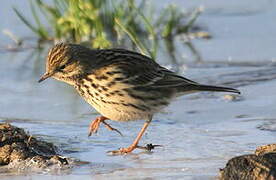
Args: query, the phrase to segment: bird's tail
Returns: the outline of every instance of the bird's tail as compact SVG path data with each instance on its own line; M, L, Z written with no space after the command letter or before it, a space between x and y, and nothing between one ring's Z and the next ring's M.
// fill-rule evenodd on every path
M228 92L240 94L240 91L236 89L232 88L216 86L205 85L199 84L186 84L184 85L178 86L177 90L180 95L194 93L194 92L205 91L209 91L224 92Z
M225 87L215 86L204 85L198 84L200 85L194 85L193 88L194 90L199 91L212 91L223 92L227 92L236 93L240 94L240 91L236 89L232 88Z

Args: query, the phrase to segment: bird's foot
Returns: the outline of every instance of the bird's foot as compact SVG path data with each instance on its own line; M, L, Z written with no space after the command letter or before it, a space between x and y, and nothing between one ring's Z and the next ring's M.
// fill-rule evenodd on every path
M120 148L119 150L109 151L106 153L113 155L121 155L126 154L131 152L135 149L137 148L140 149L146 150L150 152L152 150L156 147L160 147L163 145L158 145L148 144L145 146L134 146L132 145L127 148Z
M131 146L133 145L130 146L126 148L121 148L118 150L109 151L106 153L113 155L121 155L126 154L132 152L135 148L136 150L137 146Z
M162 147L162 145L158 145L148 144L145 146L137 146L137 148L146 150L150 152L152 152L150 151L156 148L154 147Z
M123 135L118 129L114 128L104 121L102 123L104 124L106 128L112 131L114 131L121 135L122 137Z
M114 131L115 131L121 135L122 137L122 133L118 130L117 129L112 127L112 126L105 122L105 120L109 119L103 116L99 116L101 117L97 117L93 122L92 121L89 127L89 131L88 136L90 136L94 133L97 133L98 129L99 129L100 123L103 123L107 129Z

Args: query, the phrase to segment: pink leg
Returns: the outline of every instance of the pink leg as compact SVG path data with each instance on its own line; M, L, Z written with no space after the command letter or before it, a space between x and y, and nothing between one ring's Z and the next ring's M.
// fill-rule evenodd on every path
M120 148L119 150L111 151L109 151L113 154L124 154L132 152L134 149L139 148L138 144L145 131L149 125L150 124L150 120L149 122L145 122L141 130L134 141L129 147L125 148Z

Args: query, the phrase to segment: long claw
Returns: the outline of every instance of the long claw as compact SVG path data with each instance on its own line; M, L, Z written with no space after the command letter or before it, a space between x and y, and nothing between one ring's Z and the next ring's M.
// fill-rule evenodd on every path
M114 131L118 133L122 136L124 135L118 130L114 128L104 121L107 119L107 118L103 116L97 118L90 124L89 129L88 137L92 135L93 133L97 133L98 129L99 129L100 123L103 123L107 129Z
M93 131L91 130L89 130L88 137L90 137L93 133Z
M156 147L162 147L162 145L158 145L148 144L145 146L131 146L127 148L119 148L121 149L111 151L107 151L108 154L111 155L121 155L126 154L131 152L135 149L137 148L140 149L146 150L150 152Z
M114 150L112 151L107 151L106 153L109 155L113 156L122 155L123 153L119 151L121 150Z
M92 131L89 131L88 136L89 138L92 134Z
M150 152L152 150L156 147L164 147L162 145L158 145L148 144L145 146L137 146L137 148L146 150Z
M119 148L121 149L111 151L107 151L108 154L113 155L120 155L127 154L131 152L138 147L129 146L131 147L125 148Z
M114 131L118 133L122 136L124 135L118 130L119 129L114 128L108 124L104 121L102 123L104 124L106 128L112 131Z

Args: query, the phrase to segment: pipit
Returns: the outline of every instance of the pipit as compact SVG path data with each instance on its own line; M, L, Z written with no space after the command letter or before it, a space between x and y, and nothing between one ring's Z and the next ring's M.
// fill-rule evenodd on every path
M82 97L102 115L91 122L89 129L89 137L92 133L96 133L101 122L110 130L121 133L104 121L109 120L124 122L136 120L145 120L143 127L134 141L129 147L120 149L112 152L121 154L128 153L141 146L138 146L139 141L152 120L153 115L161 110L169 104L176 97L201 91L215 91L237 93L241 93L237 90L232 88L204 85L198 83L178 75L171 71L161 66L150 58L136 52L122 49L90 49L80 45L76 44L59 43L50 49L47 57L46 66L46 73L40 78L39 82L51 77L69 84L73 86Z

